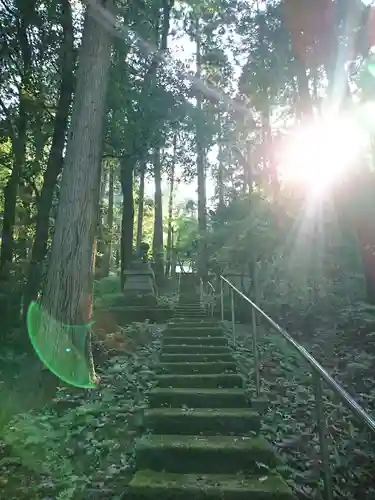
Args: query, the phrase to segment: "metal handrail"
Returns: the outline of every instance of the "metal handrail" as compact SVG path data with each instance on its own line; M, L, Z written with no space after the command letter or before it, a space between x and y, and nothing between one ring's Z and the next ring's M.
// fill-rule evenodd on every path
M248 303L252 307L253 348L255 379L257 396L260 396L260 379L259 360L257 338L257 321L256 314L258 313L279 333L285 338L310 366L312 371L319 437L324 476L324 496L325 500L333 500L333 488L330 465L330 459L328 446L327 427L324 414L322 379L353 414L375 434L375 421L328 373L308 351L297 342L281 327L257 305L239 290L228 280L224 277L220 276L221 319L224 320L224 283L228 286L231 292L231 303L232 323L233 343L236 344L234 297L235 293Z
M201 277L200 279L200 303L202 307L204 306L203 299L205 292L204 287L205 289L205 284L207 285L210 290L207 293L208 296L210 296L209 311L209 313L212 317L214 313L215 301L215 295L216 291L211 282L207 280L205 283Z

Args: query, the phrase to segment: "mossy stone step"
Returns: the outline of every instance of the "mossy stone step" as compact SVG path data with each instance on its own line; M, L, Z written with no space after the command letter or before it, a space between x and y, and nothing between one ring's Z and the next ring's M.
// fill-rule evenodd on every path
M156 388L151 389L149 395L149 399L151 407L169 407L180 408L184 406L188 408L249 408L251 405L243 389L231 389L175 388Z
M219 321L215 321L209 318L203 318L199 320L188 321L183 318L174 318L169 321L167 329L176 328L176 327L184 329L189 331L193 328L199 327L212 328L222 328L223 324Z
M186 325L189 328L193 328L200 324L200 326L211 326L215 327L222 326L222 323L219 321L215 321L208 317L207 316L199 318L189 318L187 319L183 317L178 317L174 316L169 320L168 324L172 326Z
M202 475L188 474L178 474L163 472L157 472L149 470L140 470L135 475L130 483L126 496L126 500L155 500L159 499L166 500L294 500L295 498L290 488L280 476L271 474L251 475L216 475L206 474Z
M161 363L157 364L155 368L158 373L185 374L200 373L221 374L219 373L237 372L237 366L235 362L218 362L185 362L181 363L177 362Z
M162 346L173 345L202 345L217 346L228 346L228 341L226 337L222 336L210 336L198 337L194 336L182 337L183 336L175 337L170 337L167 336L163 337Z
M191 354L231 354L232 352L230 348L226 346L214 346L192 345L164 345L162 351L163 354L184 354L182 353Z
M184 313L189 313L193 312L194 313L196 312L205 313L205 310L201 307L198 305L180 305L182 304L175 306L175 312Z
M216 353L212 354L208 353L178 354L164 354L162 352L159 359L161 363L171 363L178 362L176 363L187 362L200 363L211 362L231 362L231 363L235 362L233 354L221 353Z
M223 434L230 435L234 434L238 436L253 433L258 434L260 429L260 414L250 409L243 408L199 409L159 408L146 410L144 414L144 426L156 434L163 434L212 435Z
M186 320L190 321L193 320L202 320L205 316L206 318L205 312L197 311L188 311L190 312L184 311L179 311L181 312L177 312L176 317L183 318Z
M243 387L243 378L237 373L231 373L225 374L193 374L192 375L180 374L157 375L156 378L158 386L162 388L172 387L173 388L238 388Z
M166 329L163 332L163 337L203 337L207 336L216 337L220 337L224 336L224 329L220 327L216 327L200 326L200 325L188 327L174 326L168 325Z
M198 313L184 314L180 314L176 316L176 318L180 318L190 322L191 321L201 322L205 317L206 316L202 313L200 313L196 312Z
M261 473L258 463L272 468L282 463L269 442L260 436L255 437L243 436L196 436L174 435L149 435L139 438L136 442L136 463L138 469L151 469L157 471L166 471L178 473L203 473L214 474L219 473L233 474L245 471L255 473Z
M201 307L200 300L200 298L195 296L186 296L181 299L181 297L176 306L177 307Z

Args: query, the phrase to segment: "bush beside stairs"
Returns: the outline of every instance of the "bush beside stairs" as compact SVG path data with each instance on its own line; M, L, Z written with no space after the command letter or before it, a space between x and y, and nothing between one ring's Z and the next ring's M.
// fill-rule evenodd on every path
M152 389L149 396L150 406L144 413L144 426L151 432L138 439L136 446L136 461L137 471L130 483L124 498L132 500L205 500L292 500L294 496L291 489L278 474L267 471L265 464L270 470L281 462L269 443L260 434L260 415L255 401L249 401L221 324L206 318L194 289L192 280L187 280L186 287L180 291L180 302L171 321L163 332L162 349L156 372L157 385Z

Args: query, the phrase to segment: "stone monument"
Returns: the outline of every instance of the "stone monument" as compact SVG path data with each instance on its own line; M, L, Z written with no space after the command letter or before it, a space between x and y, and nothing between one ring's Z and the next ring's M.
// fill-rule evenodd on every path
M154 273L148 260L147 254L150 246L146 243L142 243L138 255L133 260L124 274L125 281L123 290L126 306L140 306L153 307L157 306L157 291Z

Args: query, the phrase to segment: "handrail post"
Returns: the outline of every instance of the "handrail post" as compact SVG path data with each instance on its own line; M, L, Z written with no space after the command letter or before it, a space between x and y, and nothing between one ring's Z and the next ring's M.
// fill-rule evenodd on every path
M323 400L322 381L319 374L314 370L312 370L315 400L316 410L316 418L319 436L321 457L324 477L324 500L333 500L333 487L330 466L330 457L328 445L326 422L324 414Z
M201 277L200 282L200 306L203 307L203 281Z
M231 287L231 310L232 328L233 342L233 346L237 345L236 344L236 335L235 316L235 308L234 303L235 305L234 298L234 291Z
M223 286L223 281L224 280L220 279L220 293L221 311L221 321L224 321L224 303Z
M260 395L260 383L259 360L258 352L257 333L257 329L256 312L253 306L252 309L252 346L253 350L254 370L255 376L256 394L258 398Z

